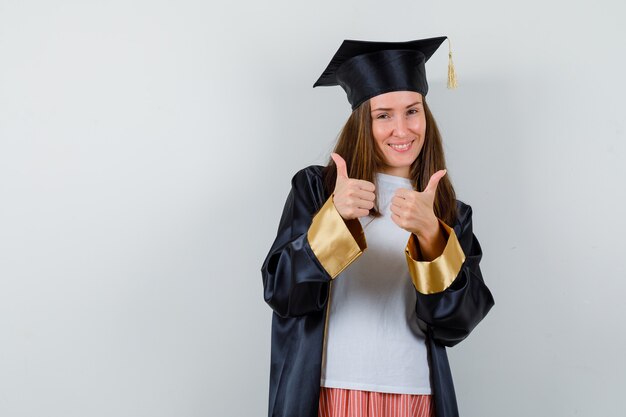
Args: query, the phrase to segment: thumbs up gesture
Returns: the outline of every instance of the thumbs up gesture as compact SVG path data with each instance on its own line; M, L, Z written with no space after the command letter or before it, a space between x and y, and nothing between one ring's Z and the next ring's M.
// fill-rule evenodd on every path
M358 179L352 179L348 177L346 163L344 159L337 153L331 153L331 157L335 163L337 168L337 176L334 193L333 201L336 208L340 215L346 220L367 216L370 209L374 207L375 195L375 185L371 182Z
M439 223L434 213L434 202L437 186L442 177L446 174L447 170L440 170L432 175L427 186L423 192L405 189L400 188L396 190L391 202L392 220L400 227L410 232L427 241L432 240L439 232Z

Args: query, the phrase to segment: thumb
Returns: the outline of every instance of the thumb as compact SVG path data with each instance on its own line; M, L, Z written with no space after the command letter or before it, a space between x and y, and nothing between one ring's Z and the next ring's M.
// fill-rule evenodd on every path
M440 170L434 173L431 177L427 186L424 191L425 192L429 191L430 192L435 193L435 192L440 181L443 176L445 176L447 172L447 169L443 169L445 170Z
M335 163L337 168L337 179L342 178L348 179L348 176L346 163L345 161L339 154L335 153L331 153L331 157Z

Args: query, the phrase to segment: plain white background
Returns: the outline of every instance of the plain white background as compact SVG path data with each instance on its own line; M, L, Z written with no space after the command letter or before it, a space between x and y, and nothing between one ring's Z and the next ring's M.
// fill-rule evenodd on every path
M260 266L272 242L292 175L307 164L324 164L350 108L341 88L310 88L344 38L394 41L449 35L460 84L458 90L446 90L447 44L428 61L429 102L444 136L450 176L460 199L473 206L475 232L484 248L483 274L495 297L497 305L467 340L449 351L462 416L621 416L626 369L624 231L626 133L623 118L626 67L623 1L397 1L235 2L118 0L114 1L0 1L0 416L83 416L264 416L267 412L271 310L263 303Z

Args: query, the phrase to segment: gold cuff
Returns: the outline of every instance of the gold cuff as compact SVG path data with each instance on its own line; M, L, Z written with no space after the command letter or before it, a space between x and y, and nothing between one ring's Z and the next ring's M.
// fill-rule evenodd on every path
M312 250L324 268L333 279L351 263L363 253L367 246L363 229L358 219L344 220L335 208L332 194L313 218L312 223L307 233L307 238Z
M441 255L431 261L416 261L416 254L420 253L417 237L412 233L405 249L405 253L410 274L414 285L418 292L425 294L431 294L443 291L449 287L460 272L462 264L465 260L465 256L454 230L438 218L441 227L447 232L448 236L446 245Z

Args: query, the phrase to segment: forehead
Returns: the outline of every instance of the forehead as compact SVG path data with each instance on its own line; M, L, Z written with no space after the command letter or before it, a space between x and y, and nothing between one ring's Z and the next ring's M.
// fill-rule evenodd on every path
M422 94L412 91L394 91L375 96L370 99L370 105L373 110L380 107L386 108L403 107L411 105L417 102L422 102Z

